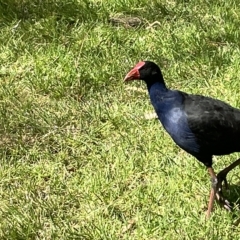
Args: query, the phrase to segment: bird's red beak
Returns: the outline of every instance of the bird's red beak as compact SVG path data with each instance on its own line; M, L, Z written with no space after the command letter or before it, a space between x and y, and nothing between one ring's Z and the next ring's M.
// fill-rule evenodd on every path
M134 68L131 70L130 71L126 76L125 75L124 82L132 80L139 79L140 78L140 74L138 69Z
M125 82L127 81L140 79L140 75L139 70L141 68L145 65L145 62L144 61L140 61L140 62L136 64L134 68L125 76L124 81Z

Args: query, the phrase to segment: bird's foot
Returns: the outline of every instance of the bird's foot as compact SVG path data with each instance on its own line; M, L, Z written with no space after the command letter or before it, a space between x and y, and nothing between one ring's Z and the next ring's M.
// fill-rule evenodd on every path
M217 176L215 184L216 184L216 195L215 195L217 200L221 206L223 206L226 210L231 211L232 209L231 203L224 197L223 192L223 188L222 183L224 182L225 189L229 189L227 180L226 179L226 174L224 172L220 172Z
M215 196L216 196L216 198L220 205L226 209L226 210L231 211L232 211L232 207L233 208L231 204L224 196L222 192L222 189L218 189Z

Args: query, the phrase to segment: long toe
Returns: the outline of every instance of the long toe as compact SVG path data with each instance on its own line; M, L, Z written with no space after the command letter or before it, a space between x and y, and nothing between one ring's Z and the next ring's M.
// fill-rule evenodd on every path
M216 194L216 198L221 206L225 208L226 210L231 211L232 211L233 208L230 202L223 196L222 191L218 191Z

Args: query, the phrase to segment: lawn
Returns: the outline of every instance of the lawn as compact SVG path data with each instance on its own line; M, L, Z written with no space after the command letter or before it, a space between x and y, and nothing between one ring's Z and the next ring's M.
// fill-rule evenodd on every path
M209 221L204 218L210 190L210 180L205 167L174 144L157 119L146 119L145 114L153 111L144 83L138 81L124 85L123 79L127 72L140 60L151 60L160 65L167 84L170 88L218 98L240 108L240 31L240 4L236 1L208 0L179 1L169 0L54 0L8 0L0 2L0 150L1 157L0 174L0 239L77 239L96 240L104 239L149 240L210 239L221 240L228 239L239 240L240 229L236 222L240 217L240 213L235 209L231 214L217 206ZM229 174L230 192L226 195L236 203L240 195L239 177L240 172L238 167ZM233 155L214 158L214 168L218 172L240 155Z

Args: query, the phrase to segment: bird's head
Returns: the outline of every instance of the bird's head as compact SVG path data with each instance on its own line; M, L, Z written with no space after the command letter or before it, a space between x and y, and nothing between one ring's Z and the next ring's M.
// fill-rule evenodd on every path
M154 81L159 81L163 82L163 79L160 68L159 69L158 65L153 62L149 61L141 61L134 66L128 73L124 79L125 83L126 81L135 80L143 80L147 83Z

